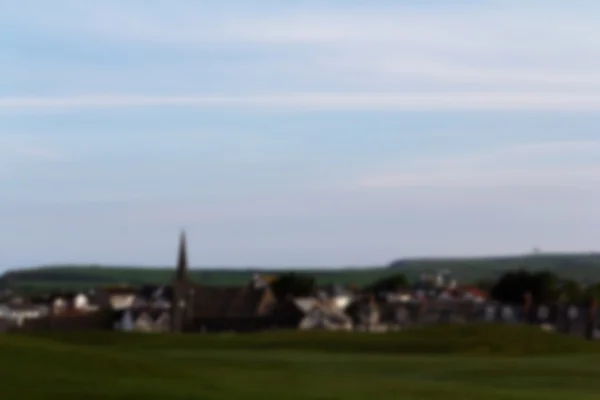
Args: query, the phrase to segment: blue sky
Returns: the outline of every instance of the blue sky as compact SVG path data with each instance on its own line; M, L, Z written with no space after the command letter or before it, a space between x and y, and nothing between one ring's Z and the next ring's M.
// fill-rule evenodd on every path
M173 264L178 230L187 229L192 263L199 266L331 266L384 264L398 257L524 253L537 246L546 251L600 251L600 5L595 1L354 1L255 2L221 1L106 0L101 2L21 0L3 6L0 23L0 268L67 262L158 265Z

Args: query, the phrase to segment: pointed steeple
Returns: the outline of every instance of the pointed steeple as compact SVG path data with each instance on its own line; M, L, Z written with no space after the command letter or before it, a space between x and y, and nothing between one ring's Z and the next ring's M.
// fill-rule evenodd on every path
M188 269L187 248L185 231L182 230L180 236L178 257L176 273L175 280L178 282L188 282Z

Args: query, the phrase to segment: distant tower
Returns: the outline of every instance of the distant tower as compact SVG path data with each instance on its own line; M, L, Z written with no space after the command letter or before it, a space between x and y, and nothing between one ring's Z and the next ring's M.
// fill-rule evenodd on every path
M173 283L173 295L171 307L172 309L172 317L171 319L173 332L182 332L184 329L185 321L189 315L188 311L191 307L189 296L190 288L188 269L187 248L185 232L182 231L180 238L176 271Z
M179 247L177 265L175 280L177 282L186 282L189 280L188 271L187 244L186 241L186 236L183 230L180 235Z

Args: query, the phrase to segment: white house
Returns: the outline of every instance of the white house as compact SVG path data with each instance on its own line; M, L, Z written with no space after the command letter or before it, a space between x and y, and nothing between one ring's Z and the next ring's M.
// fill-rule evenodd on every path
M49 315L49 307L39 305L17 304L12 305L10 304L0 305L0 317L11 322L16 324L17 326L21 326L25 320L40 318Z
M156 311L127 309L122 312L119 319L115 323L115 330L130 332L168 332L171 328L171 319L169 311Z
M338 307L338 303L334 301L330 301L313 298L299 298L294 301L297 308L302 311L304 315L299 324L299 330L321 330L344 331L351 331L353 326L351 318L345 313L343 309Z
M132 288L123 287L125 288L114 288L106 290L108 294L110 307L114 310L124 310L132 308L137 298L137 291Z

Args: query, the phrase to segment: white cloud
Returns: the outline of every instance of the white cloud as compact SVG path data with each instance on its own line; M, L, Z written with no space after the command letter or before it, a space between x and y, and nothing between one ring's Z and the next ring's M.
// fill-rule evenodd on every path
M5 112L77 109L95 107L173 106L319 110L486 110L600 111L600 30L592 13L540 5L518 8L508 5L433 8L399 7L383 10L374 6L362 9L314 9L290 6L287 10L262 10L249 13L238 9L216 12L210 7L190 2L178 8L161 1L137 7L134 3L106 2L83 6L74 1L64 6L39 9L36 15L8 10L7 19L67 45L75 37L91 40L86 51L94 55L94 45L107 43L122 50L144 49L122 61L112 61L102 68L72 60L41 69L28 60L29 53L5 56L5 69L14 82L57 82L55 93L71 93L61 97L0 97L0 110Z
M86 51L94 54L94 45L107 42L114 48L143 49L146 55L157 51L153 61L128 58L116 70L108 65L98 70L76 60L70 65L61 65L47 80L70 78L63 84L86 86L76 76L84 74L86 82L98 79L105 86L115 79L115 88L145 79L146 87L166 86L184 79L186 84L199 90L205 83L181 72L182 64L190 65L190 71L206 68L206 61L213 55L243 55L243 59L225 57L217 63L223 69L223 88L228 87L227 82L250 81L256 77L248 69L264 71L269 79L259 80L254 93L269 92L285 97L286 88L297 82L296 88L307 88L312 92L320 92L329 85L352 91L375 92L385 90L397 93L424 92L446 92L457 95L470 91L486 93L506 92L513 97L525 92L551 97L576 93L597 95L600 82L600 33L594 12L586 12L585 8L564 7L536 2L519 2L519 7L508 1L493 4L445 7L397 7L382 9L375 5L359 8L314 8L289 5L287 9L268 9L246 12L241 8L227 7L219 12L201 3L187 2L176 8L167 2L138 3L104 2L91 5L72 2L36 6L36 14L14 6L4 12L7 20L46 37L67 42L75 38L90 40ZM25 78L50 73L44 70L31 71L30 53L23 53L23 67L12 56L12 74L19 76L19 70L26 70ZM169 56L160 55L161 50L179 49ZM64 74L65 68L73 69L73 73Z
M476 154L459 155L443 158L422 159L410 164L387 168L383 171L366 175L359 180L359 186L373 188L440 187L524 187L548 186L553 187L583 187L600 184L600 141L557 141L522 144L484 150Z
M268 95L243 95L221 96L208 95L188 96L146 96L124 95L55 97L8 97L0 98L0 110L7 111L40 110L50 110L61 111L94 108L145 107L166 106L189 107L213 107L285 110L293 109L306 110L346 110L350 111L405 110L421 111L444 110L461 111L476 110L496 110L587 111L600 111L600 94L568 93L503 93L487 92L463 93L343 93L296 93Z
M56 149L51 147L41 146L19 139L16 135L0 133L0 179L6 179L10 177L25 164L36 163L58 162L65 160L65 155Z
M564 41L575 38L582 44L596 44L600 41L592 34L597 31L596 16L584 8L560 7L522 2L516 8L509 2L493 4L446 7L442 9L410 6L383 7L373 4L366 7L314 7L289 4L285 7L253 7L252 11L230 6L220 10L193 1L174 8L171 2L124 3L120 1L105 1L101 3L89 4L56 2L51 5L38 4L35 12L19 7L10 7L2 14L14 21L54 33L78 33L82 35L128 42L183 44L227 43L344 44L402 43L416 49L432 46L437 48L449 43L462 50L492 51L491 44L502 44L502 51L509 47L521 49L542 38L564 38L559 42L545 40L538 43L544 51L566 46Z
M16 155L32 159L35 159L45 161L60 161L64 159L63 155L55 149L49 148L44 148L32 146L20 146L10 150Z
M600 111L600 29L597 22L598 6L576 7L571 3L514 1L474 2L467 8L456 5L438 7L415 5L384 10L372 3L362 9L292 10L256 9L251 13L226 5L217 13L198 1L168 1L34 2L26 0L5 5L0 16L1 35L7 38L0 60L0 113L66 112L97 108L156 107L227 108L239 110L424 110ZM2 207L7 254L25 246L43 262L54 258L64 236L89 237L78 247L83 261L107 256L97 243L116 249L110 257L129 257L128 238L139 235L139 254L155 260L145 249L157 249L162 240L147 234L188 224L202 232L198 250L205 264L235 257L242 265L252 261L337 259L381 261L408 254L439 254L527 250L534 244L553 249L592 248L599 233L600 141L527 144L396 165L371 172L341 188L274 194L265 190L260 196L224 194L219 202L193 199L153 203L144 191L117 192L106 192L93 177L78 170L76 175L94 183L94 188L58 206L45 196L22 196L13 208ZM6 145L0 133L0 175L37 160L57 160L65 156L40 141ZM49 186L57 186L38 172L47 165L36 162L35 177ZM25 42L17 38L22 32L28 33ZM540 136L551 133L532 127ZM21 206L24 198L37 204ZM557 128L565 135L570 126ZM31 193L41 189L32 183ZM33 235L25 244L20 238Z
M439 55L431 54L429 58L412 55L407 56L400 51L365 51L360 61L351 51L343 51L325 56L315 57L314 62L321 70L332 73L344 71L362 79L394 85L393 79L412 80L411 84L430 85L458 85L462 84L495 86L499 91L512 91L518 88L534 88L538 90L569 89L577 88L586 92L595 91L600 84L600 73L595 69L573 66L558 68L552 65L542 66L537 65L527 66L513 65L506 67L491 65L481 65L465 60L445 59Z

